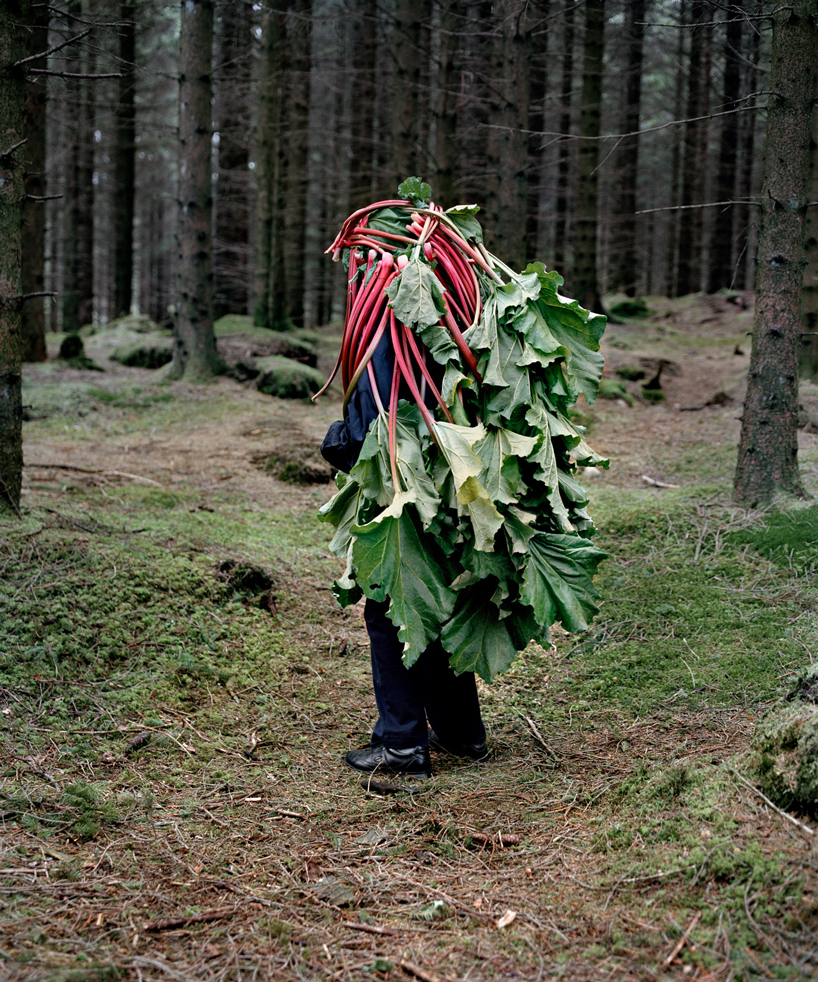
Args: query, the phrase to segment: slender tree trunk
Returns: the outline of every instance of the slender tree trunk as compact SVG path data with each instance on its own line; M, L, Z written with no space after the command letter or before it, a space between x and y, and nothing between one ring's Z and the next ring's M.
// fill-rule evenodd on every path
M527 133L529 94L528 72L529 68L530 34L526 17L526 0L495 0L496 27L493 90L490 108L486 161L489 178L486 197L486 208L491 221L493 251L513 268L522 269L525 263L525 235L528 189L528 138Z
M586 0L582 102L580 121L580 137L577 205L575 215L575 259L571 284L571 291L582 306L601 313L603 306L598 284L597 257L599 136L601 131L602 73L604 38L604 0Z
M752 352L734 485L735 502L752 507L769 504L778 491L803 495L797 459L798 369L801 330L801 295L804 261L804 227L809 197L810 143L818 50L814 0L795 0L789 5L778 8L773 19L772 62L767 142L758 253L757 289Z
M69 148L67 165L64 228L63 267L63 332L74 333L93 319L93 109L91 83L86 80L76 82L68 100L67 121ZM74 44L71 58L66 70L79 74L92 72L95 60L92 47L92 38L85 38L83 50ZM69 6L69 29L74 29L83 19L83 6L80 0L74 0Z
M631 298L637 293L637 233L636 198L637 193L642 70L644 38L644 23L647 5L645 0L632 0L626 7L625 42L627 49L627 70L623 124L624 132L636 134L623 140L619 145L616 168L619 178L615 220L618 224L614 260L616 264L615 280L621 290Z
M526 225L525 256L528 261L537 258L540 236L540 209L544 191L544 137L539 134L545 129L546 114L545 110L548 74L548 54L550 0L540 0L532 7L536 21L530 34L530 71L528 128L531 132L528 136L528 199Z
M728 206L718 211L714 220L709 265L708 292L712 293L732 286L734 269L732 259L734 206ZM740 67L742 21L736 8L741 8L742 3L736 3L728 10L724 50L724 66L722 112L737 109L740 87ZM739 127L739 113L723 117L720 140L718 181L715 201L734 201L736 196L737 162Z
M567 226L571 145L569 139L571 127L571 109L573 78L574 18L574 4L570 0L564 12L564 34L561 73L561 90L560 99L561 113L559 127L561 138L559 145L555 229L554 260L556 269L564 273L566 258Z
M737 199L743 203L748 200L753 191L753 173L756 115L754 109L756 105L756 98L752 97L746 99L743 104L747 111L743 113L739 172L737 184ZM738 252L732 285L739 290L750 288L752 283L748 281L748 248L751 222L756 218L747 202L736 206L735 211L735 226ZM757 75L756 68L760 55L761 32L753 29L750 33L751 41L747 55L745 90L747 96L751 96L755 92ZM747 7L748 15L755 12L756 0L749 0Z
M679 213L671 210L668 214L668 233L667 237L665 290L668 297L677 296L677 254L679 223ZM684 82L683 66L684 62L684 29L687 12L687 3L683 0L680 6L678 21L678 37L674 107L674 119L681 119L683 110ZM680 126L673 127L671 163L671 185L669 199L670 208L674 208L679 202L681 152L682 146Z
M374 129L376 84L375 71L377 48L377 0L356 0L355 15L351 20L353 53L354 87L354 111L351 123L352 150L350 165L350 207L354 210L365 206L372 200L374 169Z
M421 164L420 149L420 120L419 116L421 69L421 19L417 0L395 0L395 24L392 49L394 62L391 98L391 145L389 170L393 185L392 192L396 193L398 185L407 177L417 174Z
M289 83L287 102L287 184L284 239L286 326L302 327L304 320L304 276L308 172L310 86L312 22L312 0L294 0L288 24Z
M698 256L696 252L696 209L689 207L696 203L695 198L699 174L699 150L701 122L697 120L701 110L702 59L703 55L705 6L694 4L692 8L693 22L691 32L688 87L686 106L686 119L683 160L681 204L684 209L680 211L679 229L677 285L677 295L687 295L698 288L699 279Z
M218 177L215 200L214 260L214 317L218 318L229 313L243 314L247 311L248 293L247 273L248 247L248 174L250 117L249 80L252 34L251 5L230 0L222 0L217 9L220 22L215 127L218 131Z
M133 253L133 230L135 207L135 150L136 122L135 99L135 27L136 7L133 0L124 0L120 8L119 43L120 71L123 75L118 81L118 98L116 110L116 126L114 156L114 177L116 193L114 205L114 317L129 315L132 301Z
M22 203L24 192L24 125L25 77L23 69L12 67L26 56L26 33L28 6L27 1L7 0L0 8L0 514L19 514L22 473L21 325L20 312L22 289L21 251L22 235Z
M282 141L283 85L283 62L285 46L285 12L265 7L262 19L262 34L258 83L258 145L256 159L257 198L256 203L256 239L254 263L254 325L271 328L279 318L279 306L283 315L283 301L279 304L277 300L282 288L283 272L279 270L277 263L282 253L280 230L283 200L282 182L280 170L280 149Z
M445 207L449 207L456 203L455 179L458 155L457 132L458 117L459 59L459 47L457 34L460 20L460 0L439 0L439 56L435 113L436 118L435 141L433 151L435 169L431 183L436 201Z
M178 259L176 283L175 346L169 377L189 381L204 381L221 371L222 364L216 349L213 328L212 290L213 270L212 243L211 105L212 91L211 73L213 24L213 0L183 0L181 5L179 134L180 138L180 172L178 206Z
M27 141L24 152L25 164L25 191L27 196L42 198L46 192L46 89L43 78L26 82L24 127ZM45 202L27 199L23 205L22 248L22 293L26 295L44 291L45 219ZM24 302L22 311L23 362L43 362L47 356L45 336L45 297L34 297ZM44 52L48 49L48 33L49 11L45 4L34 7L28 38L28 57ZM29 66L45 69L47 58L39 58Z
M815 379L818 375L818 207L812 207L807 210L805 226L805 262L803 282L803 332L800 362L800 377ZM812 134L810 149L810 177L808 198L812 202L818 201L818 111L813 111ZM814 93L815 104L818 105L818 83Z

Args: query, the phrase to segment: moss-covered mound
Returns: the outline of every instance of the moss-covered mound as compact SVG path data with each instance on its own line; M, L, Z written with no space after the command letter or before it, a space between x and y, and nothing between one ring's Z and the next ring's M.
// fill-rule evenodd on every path
M224 336L217 335L217 347L220 354L229 366L240 362L251 367L253 359L274 356L279 356L293 360L315 368L317 364L317 351L314 345L291 335L255 328L250 331Z
M306 398L320 389L325 380L321 373L311 367L281 356L270 356L257 359L255 364L259 372L256 382L256 388L261 392L281 398Z
M128 340L116 347L110 356L111 359L125 366L152 369L157 369L171 361L174 342L173 337L162 333L147 334L137 340Z
M768 797L785 808L794 808L813 815L818 815L818 665L814 665L800 675L792 689L757 726L747 758L747 765L753 780Z
M135 334L152 334L160 331L160 326L145 314L128 315L111 321L104 325L85 325L80 332L84 337L88 337L105 333L116 332Z

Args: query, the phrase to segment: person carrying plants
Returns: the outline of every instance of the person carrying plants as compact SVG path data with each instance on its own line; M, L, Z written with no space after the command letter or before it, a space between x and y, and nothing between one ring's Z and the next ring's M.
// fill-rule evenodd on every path
M589 542L595 528L586 510L587 496L577 479L577 468L608 464L585 443L582 428L571 423L567 411L581 393L592 403L603 367L598 342L606 322L556 292L563 279L537 262L518 275L485 249L476 206L458 206L445 212L430 202L431 188L413 177L399 187L399 199L375 203L350 215L329 251L346 264L349 286L344 334L338 360L325 389L339 371L345 394L343 420L332 423L321 452L337 472L337 493L319 512L336 530L329 548L347 562L345 573L335 584L335 595L344 607L366 596L365 617L370 640L374 692L379 715L367 747L348 752L345 763L360 771L430 777L430 747L478 761L488 753L474 673L489 682L532 640L548 643L548 626L559 620L568 631L584 631L597 611L593 575L604 554Z

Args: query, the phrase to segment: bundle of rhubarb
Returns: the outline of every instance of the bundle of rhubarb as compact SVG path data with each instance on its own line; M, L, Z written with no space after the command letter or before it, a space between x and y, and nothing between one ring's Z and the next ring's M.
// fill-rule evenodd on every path
M517 274L485 249L476 206L458 206L444 211L430 202L431 188L412 177L398 188L399 199L375 203L350 215L329 251L348 268L349 291L342 347L331 380L339 370L347 403L365 371L379 412L370 425L357 464L336 478L338 491L319 514L336 528L330 549L348 563L334 590L343 607L365 596L390 603L388 613L404 644L404 663L410 667L427 645L439 636L455 672L476 671L487 681L506 669L531 640L547 643L549 626L559 621L568 632L583 632L598 611L593 576L604 554L589 541L595 528L586 510L587 495L577 478L578 467L609 466L583 439L584 430L569 419L569 409L580 396L593 403L603 368L599 343L606 321L558 293L563 278L536 262ZM395 358L390 392L379 391L371 359L387 333Z

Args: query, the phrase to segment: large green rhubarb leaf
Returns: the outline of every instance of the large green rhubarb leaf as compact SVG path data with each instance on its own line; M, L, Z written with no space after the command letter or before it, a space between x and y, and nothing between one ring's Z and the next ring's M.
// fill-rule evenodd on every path
M493 551L495 534L503 524L503 517L499 512L483 486L475 477L469 477L458 490L458 501L468 512L473 529L475 549L487 552Z
M363 497L362 489L356 481L352 480L346 475L338 474L337 480L339 489L335 496L326 503L319 511L319 520L333 524L336 530L329 547L335 555L341 557L346 556L351 536L350 527L359 520L359 510L361 506Z
M475 215L481 210L478 205L459 205L449 209L444 213L455 225L465 239L471 239L479 244L483 241L483 234L481 226Z
M351 532L356 537L353 546L353 559L357 580L366 595L374 600L383 601L390 597L389 617L399 629L399 638L404 644L404 662L409 668L430 642L438 636L441 623L447 620L453 609L455 594L448 587L444 573L445 561L428 535L422 537L409 504L416 504L415 492L404 492L395 496L392 504L365 526L352 526Z
M450 665L457 675L467 671L477 672L486 682L491 682L496 675L508 669L513 661L517 650L511 639L505 620L501 620L498 609L491 599L495 588L490 579L459 591L455 611L448 623L444 625L441 635L442 646L451 654Z
M599 562L607 556L586 539L573 535L536 533L530 537L527 544L529 553L520 593L521 600L533 608L535 619L542 624L550 624L558 620L570 632L585 631L598 611L595 601L599 599L599 594L593 583L593 577Z
M443 287L430 266L418 259L410 261L399 275L385 291L397 318L406 325L422 330L437 325L445 311Z
M492 500L510 505L515 502L520 480L519 459L528 457L537 442L537 437L524 436L507 429L497 428L489 430L485 438L475 446L475 451L483 462L483 470L479 476L482 483Z
M485 437L486 430L482 423L470 427L442 422L438 422L435 427L435 435L439 447L453 476L455 489L457 493L469 477L477 478L483 469L483 463L473 448Z

